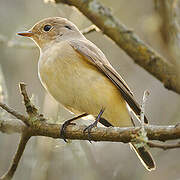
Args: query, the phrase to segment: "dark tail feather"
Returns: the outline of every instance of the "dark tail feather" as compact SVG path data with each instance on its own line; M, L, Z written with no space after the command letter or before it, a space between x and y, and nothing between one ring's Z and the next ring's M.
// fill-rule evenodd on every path
M145 147L136 147L136 144L132 143L130 143L130 145L132 148L136 153L138 157L144 166L148 171L155 170L156 166L154 161L151 155L146 149ZM99 122L105 126L108 127L113 125L109 123L106 119L102 118L101 118ZM146 122L145 120L145 123L148 123L147 119L145 118Z
M130 144L132 148L136 153L138 157L141 161L145 168L150 171L153 170L155 170L156 166L151 154L147 151L145 147L139 147L137 148L135 144L131 143Z

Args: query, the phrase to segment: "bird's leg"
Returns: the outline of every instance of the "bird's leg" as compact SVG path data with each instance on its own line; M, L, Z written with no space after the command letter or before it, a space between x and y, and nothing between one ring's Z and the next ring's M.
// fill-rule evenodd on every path
M60 138L61 136L66 143L67 141L65 137L66 129L68 125L74 125L76 124L71 122L73 121L83 117L89 115L86 113L84 113L80 115L68 120L64 122L61 129L60 130Z
M95 120L92 124L85 128L83 132L85 133L87 130L88 134L88 138L90 143L91 143L91 138L90 133L92 128L97 127L97 124L101 118L102 115L105 109L106 108L102 108Z

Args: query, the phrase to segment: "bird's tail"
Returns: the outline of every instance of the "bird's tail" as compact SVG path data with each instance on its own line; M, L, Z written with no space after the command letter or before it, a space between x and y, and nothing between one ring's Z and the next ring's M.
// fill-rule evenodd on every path
M156 166L151 154L150 155L150 151L149 153L144 146L140 147L137 147L135 143L130 143L130 145L132 148L136 153L138 157L144 166L148 171L155 170Z

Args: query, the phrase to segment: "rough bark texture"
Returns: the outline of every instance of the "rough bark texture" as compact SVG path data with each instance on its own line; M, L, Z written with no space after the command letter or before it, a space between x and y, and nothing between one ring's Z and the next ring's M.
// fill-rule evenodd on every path
M125 128L109 127L110 128L96 127L98 128L93 128L92 131L91 136L93 141L105 141L120 142L127 143L131 141L138 136L138 133L140 129L140 127L133 128L127 127L129 128ZM146 126L145 129L147 132L147 137L151 140L155 140L164 141L178 139L180 138L180 127L179 125L175 126L155 126L149 125L151 126ZM43 121L40 119L33 120L35 119L33 117L32 119L28 119L31 128L32 128L31 132L32 136L45 136L55 138L61 138L60 135L60 130L62 126L57 124L52 124L46 123L49 121ZM0 122L0 131L6 133L22 133L27 130L25 125L23 123L16 119L1 119ZM88 140L88 133L84 134L83 131L84 130L86 126L81 126L75 125L73 126L68 126L66 132L66 138L69 139L84 140Z

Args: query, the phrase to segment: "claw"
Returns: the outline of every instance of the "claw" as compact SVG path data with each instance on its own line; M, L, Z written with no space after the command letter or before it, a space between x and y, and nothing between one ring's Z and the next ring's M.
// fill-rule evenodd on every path
M73 121L80 118L88 115L89 114L85 113L83 114L82 114L78 116L68 120L64 122L61 129L60 130L60 138L61 136L66 143L67 141L65 137L66 130L67 126L71 125L75 125L77 124L71 122Z
M91 129L95 127L97 127L97 125L105 109L103 107L96 118L96 120L90 125L83 130L84 135L85 134L87 130L88 135L88 139L90 143L92 143L91 140L91 136L90 132L91 134Z
M88 139L90 143L92 143L91 140L91 136L90 132L91 134L91 129L98 126L97 125L98 122L95 120L95 122L90 125L83 130L84 135L85 134L87 130L88 134Z
M67 126L72 125L77 125L75 123L71 123L72 120L70 120L72 119L68 120L63 124L61 129L60 132L60 138L61 136L66 143L67 141L65 137L66 130Z

